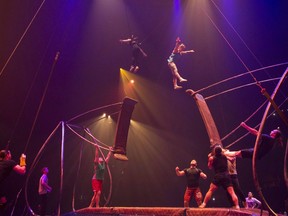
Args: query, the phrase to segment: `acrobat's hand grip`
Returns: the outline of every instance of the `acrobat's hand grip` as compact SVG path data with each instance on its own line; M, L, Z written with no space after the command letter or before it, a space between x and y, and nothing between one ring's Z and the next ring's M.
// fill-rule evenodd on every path
M20 166L26 166L26 155L24 154L22 154L20 158Z

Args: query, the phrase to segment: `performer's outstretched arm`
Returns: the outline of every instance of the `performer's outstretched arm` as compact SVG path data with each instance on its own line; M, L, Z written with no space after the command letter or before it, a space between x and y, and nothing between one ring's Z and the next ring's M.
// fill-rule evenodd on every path
M133 40L130 38L126 39L120 39L119 42L122 43L129 43Z
M181 51L180 53L181 55L184 54L196 52L193 50L187 50L185 51Z
M241 122L241 124L240 125L250 132L252 134L256 136L258 135L258 131L256 129L252 128L245 123L246 122Z
M181 172L178 166L175 168L176 175L179 176L184 176L185 174L186 173L182 170Z

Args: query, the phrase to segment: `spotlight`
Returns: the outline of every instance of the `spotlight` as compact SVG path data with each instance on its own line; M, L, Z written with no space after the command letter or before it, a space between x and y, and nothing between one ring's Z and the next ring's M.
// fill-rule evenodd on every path
M136 82L134 80L130 80L130 83L133 84Z

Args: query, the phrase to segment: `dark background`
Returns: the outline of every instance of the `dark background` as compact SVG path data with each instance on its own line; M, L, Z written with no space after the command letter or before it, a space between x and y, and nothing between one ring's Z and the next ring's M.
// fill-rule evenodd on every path
M80 114L99 107L120 102L126 95L138 101L132 117L127 146L128 163L111 159L109 166L112 174L111 202L107 206L163 206L182 207L186 181L175 175L175 167L186 168L192 159L196 159L199 167L208 175L208 179L201 181L203 195L207 192L214 173L206 167L209 150L209 138L194 99L185 93L186 88L197 90L227 78L270 65L282 64L253 73L258 81L282 76L288 64L288 12L288 2L284 0L277 1L271 0L262 1L188 0L51 0L45 2L36 16L42 0L1 0L0 5L0 70L0 145L2 150L8 146L17 162L22 152L27 154L27 167L30 172L27 197L33 210L37 211L37 191L41 167L46 166L50 168L49 183L54 189L49 198L49 213L56 212L59 199L61 130L60 126L41 152L37 165L31 170L31 165L47 138L61 121L66 121ZM91 185L94 151L93 146L81 140L66 127L64 162L64 180L61 207L61 213L72 211L73 188L75 184L75 209L87 207L92 196ZM252 114L266 100L256 84L206 100L222 138ZM287 194L283 180L283 168L284 148L276 148L260 162L258 171L264 195L275 212L283 212ZM111 113L119 111L119 106L93 112L76 119L73 124L88 127L98 139L111 147L114 143L117 114L110 119L98 119L104 112ZM194 49L195 53L183 56L178 65L179 71L188 81L182 90L174 91L172 87L172 77L166 61L174 47L178 35L186 45L187 49ZM141 69L136 75L120 69L130 70L131 49L128 45L120 44L119 39L127 38L132 34L137 35L148 57L141 60ZM259 198L253 183L251 161L238 159L239 178L245 195L251 190ZM201 92L206 97L234 87L254 82L252 75L248 74ZM8 199L12 204L28 176L12 174L5 183ZM265 134L279 126L283 132L285 145L287 136L287 129L277 114L268 117L264 129ZM287 117L287 81L285 80L275 100ZM209 203L210 207L227 207L228 203L223 189L219 189ZM253 146L256 138L251 135L232 146L230 151ZM241 127L222 143L226 146L247 132ZM246 123L253 127L260 123L264 112L264 107ZM15 209L16 215L23 213L25 198L21 192ZM274 81L261 84L271 95L278 81ZM103 194L107 198L111 181L107 172ZM56 52L60 52L59 59L55 61ZM128 82L131 78L135 80L134 86ZM77 176L78 165L81 169Z

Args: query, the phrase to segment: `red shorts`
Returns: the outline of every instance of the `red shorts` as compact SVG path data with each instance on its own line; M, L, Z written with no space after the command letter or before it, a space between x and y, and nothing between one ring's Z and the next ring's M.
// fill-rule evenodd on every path
M199 187L193 188L191 188L187 187L184 195L184 202L185 200L188 204L190 202L191 198L191 196L193 196L198 206L202 203L202 194Z
M92 188L94 192L97 191L102 191L102 183L103 181L102 180L92 179Z

